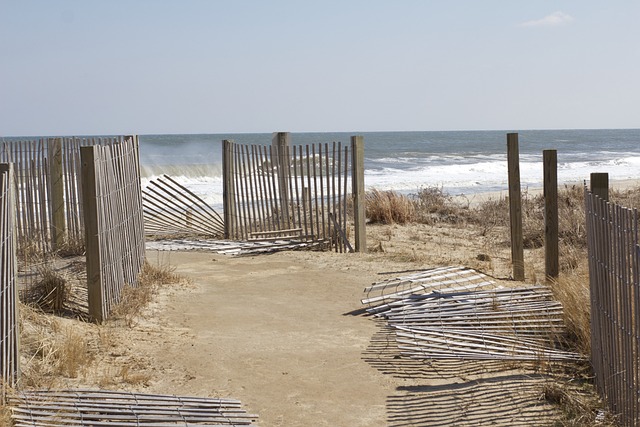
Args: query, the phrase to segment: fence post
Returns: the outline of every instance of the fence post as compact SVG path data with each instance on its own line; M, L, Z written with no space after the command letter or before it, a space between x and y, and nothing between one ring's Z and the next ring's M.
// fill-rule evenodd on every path
M52 248L54 251L61 248L64 243L66 235L65 219L64 186L62 157L62 138L48 139L49 176L50 190L50 200L49 200L51 215L51 224Z
M519 160L518 133L508 133L507 138L508 173L509 191L510 217L512 263L514 281L524 281L525 276L524 271L524 258L523 243L522 222Z
M355 247L355 252L367 252L365 221L366 223L365 208L364 171L364 136L351 136L352 163L352 186L354 213Z
M103 312L104 296L101 267L102 263L101 258L98 219L99 212L97 203L99 178L96 173L96 163L99 159L98 146L80 147L83 206L85 237L89 316L99 323L103 321Z
M290 134L287 132L278 132L273 134L272 141L273 153L277 159L277 178L280 200L280 212L282 220L282 226L289 226L290 217L289 212L289 205L288 178L290 169L288 151L289 153L290 139Z
M605 201L609 201L609 182L608 173L590 173L590 180L591 192Z
M544 177L544 195L545 213L544 217L545 223L545 272L547 281L557 278L559 274L559 247L558 224L557 185L557 150L543 150Z
M235 209L235 194L234 177L233 150L234 142L231 140L223 140L223 210L224 232L224 239L231 239L234 235L234 221L236 216Z

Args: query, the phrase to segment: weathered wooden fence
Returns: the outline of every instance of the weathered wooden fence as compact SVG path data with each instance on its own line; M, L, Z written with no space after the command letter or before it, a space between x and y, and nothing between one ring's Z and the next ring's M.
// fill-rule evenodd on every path
M14 162L14 169L16 190L17 228L17 242L19 251L46 253L58 249L66 243L81 244L84 238L80 173L80 147L94 145L109 145L134 137L117 137L89 138L66 137L44 138L33 140L4 140L0 147L0 162Z
M15 387L19 372L19 357L18 346L19 342L17 310L16 267L15 226L15 200L12 165L4 163L0 165L0 403L4 403L6 392L6 387Z
M81 151L85 233L89 308L89 313L96 321L102 321L107 318L113 306L120 301L121 293L125 285L136 286L138 277L144 262L144 225L141 190L140 186L137 139L129 138L119 143L108 145L97 145L82 147Z
M640 248L638 244L638 212L634 210L610 203L604 198L597 196L596 191L585 190L585 202L590 280L591 314L591 355L597 388L615 414L619 414L621 426L640 426L640 281L639 277L640 263Z
M294 239L302 241L325 243L332 249L341 252L352 251L347 223L349 211L354 208L348 199L354 195L349 181L362 182L352 177L359 172L353 165L362 164L353 158L354 153L362 153L362 137L353 137L351 146L337 142L306 145L290 145L288 133L277 133L271 146L259 145L243 145L228 141L223 141L224 210L225 238L240 240L271 240ZM364 250L366 245L355 242L359 249ZM356 232L357 238L364 239L364 233ZM363 200L356 195L355 200ZM357 231L360 224L356 224Z

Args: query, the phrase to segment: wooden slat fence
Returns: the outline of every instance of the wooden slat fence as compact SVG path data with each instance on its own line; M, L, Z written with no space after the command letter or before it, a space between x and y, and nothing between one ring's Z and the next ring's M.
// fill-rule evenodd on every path
M225 140L223 145L225 192L225 238L239 240L265 240L296 239L301 241L324 242L333 250L341 252L353 251L349 242L347 222L349 209L352 149L349 145L338 142L303 145L244 145Z
M585 188L585 201L590 281L591 315L591 357L598 390L608 403L611 411L620 416L620 424L626 426L635 426L640 425L640 266L640 249L638 245L638 212L609 202L597 196Z
M224 234L224 226L222 217L209 205L195 194L166 174L151 181L142 192L145 224L145 231L147 235L155 237L160 236L166 237L178 235L189 236L195 235L211 238L222 238Z
M15 200L12 165L4 163L0 165L0 403L4 403L6 392L6 387L14 387L18 379L19 371L19 341L17 307L16 265L15 224Z
M61 391L25 391L10 397L15 427L58 426L74 425L79 426L159 427L178 426L251 426L258 416L253 414L248 414L241 406L241 402L234 399L204 398L185 396L162 395L96 390L65 390Z
M122 290L125 285L137 286L138 276L143 266L145 245L142 199L139 175L138 143L136 138L109 145L97 145L81 147L82 173L88 290L89 296L89 313L96 321L102 321L107 318L113 306L119 302Z
M48 253L55 249L56 232L59 234L58 247L65 242L82 245L84 238L80 173L80 147L94 145L108 145L120 142L129 137L112 137L88 138L68 137L44 138L29 140L3 140L0 146L0 162L14 162L17 211L17 243L19 252L29 252Z
M582 359L581 355L555 348L555 342L564 332L563 312L561 304L553 300L551 291L544 286L500 287L487 276L474 270L462 267L441 267L377 283L365 289L367 296L361 303L369 306L367 313L384 318L395 331L397 345L404 356L418 359L451 360L573 361Z

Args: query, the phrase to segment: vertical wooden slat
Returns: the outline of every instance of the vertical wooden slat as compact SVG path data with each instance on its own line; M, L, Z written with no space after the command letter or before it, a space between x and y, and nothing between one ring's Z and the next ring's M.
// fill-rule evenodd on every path
M276 148L270 145L267 149L269 154L269 162L271 166L271 190L272 198L271 205L272 213L275 217L275 222L277 223L277 227L284 228L284 223L283 214L281 210L280 199L278 193L277 181L278 177Z
M235 189L233 177L233 150L232 152L233 141L229 140L223 140L222 149L223 153L223 205L224 227L224 233L225 239L230 239L234 235L233 224L234 226L235 208Z
M269 153L268 148L264 146L258 146L260 156L263 167L262 174L265 198L264 202L265 206L265 214L268 220L269 230L275 230L277 226L277 218L275 217L274 206L274 198L272 190L273 165Z
M51 221L51 234L52 250L58 250L64 243L66 238L65 215L64 188L63 159L62 138L48 139L48 154L49 172L48 176L50 192L49 199L49 205Z
M347 221L347 201L348 183L349 161L349 148L345 143L344 152L344 158L343 181L342 204L342 211L343 215L341 221L341 226L345 233L345 238L347 235L347 228L348 230Z
M342 158L341 141L338 141L337 146L337 165L334 158L334 161L335 172L337 180L336 194L337 206L334 207L334 213L338 226L339 232L346 231L342 226L341 222L342 216L342 181L341 183L342 175L341 173L342 169ZM342 253L346 250L343 239L338 239L338 244L339 252Z
M297 227L301 228L302 226L301 205L300 201L299 180L301 175L302 175L297 166L298 162L297 161L297 150L298 146L294 145L292 154L293 171L293 175L292 180L294 181L295 193L295 199L294 210L295 208L294 217L297 212Z
M330 194L328 204L330 204L330 213L335 219L335 208L336 202L335 195L336 197L335 186L335 173L336 157L335 153L336 149L336 144L334 140L332 144L331 157L330 156L331 162L327 164L328 194ZM337 235L337 231L334 226L330 236L336 252L338 251L337 241L338 243ZM327 161L329 161L329 155L327 155ZM327 151L328 154L328 148Z
M257 203L258 217L259 215L260 230L263 231L267 230L269 228L266 223L267 219L264 206L264 197L262 173L262 166L257 155L257 148L255 145L251 145L251 159L252 169L254 174L255 180L257 199L258 197Z
M321 217L322 221L322 236L325 241L327 240L327 230L328 224L326 224L325 217L326 217L324 205L323 174L322 145L322 144L318 144L318 160L316 163L314 160L314 172L315 170L315 164L318 163L319 167L319 175L318 173L320 192L320 211L318 211L317 200L316 203L316 216ZM315 180L315 172L314 174L314 182ZM316 194L318 194L317 189L316 190ZM314 153L315 156L315 150Z
M309 218L309 225L311 234L316 238L316 233L314 229L313 200L311 196L312 182L312 174L310 154L309 146L308 143L305 147L305 151L307 171L307 190L305 194L307 197L307 205L305 209L306 214ZM313 159L314 164L316 159ZM315 175L314 180L315 182Z

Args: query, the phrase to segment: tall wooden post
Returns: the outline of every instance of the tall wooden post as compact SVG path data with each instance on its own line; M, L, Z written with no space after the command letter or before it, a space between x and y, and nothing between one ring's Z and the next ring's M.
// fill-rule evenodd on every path
M518 133L508 133L507 138L508 173L509 191L510 215L511 241L512 264L513 272L513 279L519 281L524 281L525 277L524 270L524 256L523 243L522 220L521 197L519 162Z
M51 211L51 221L52 249L57 250L63 245L66 238L64 191L63 165L62 162L62 138L48 139L49 178L50 194L49 206Z
M88 307L90 316L99 323L104 320L103 312L104 294L101 266L102 262L102 255L100 249L100 240L98 222L98 189L99 177L96 172L96 163L99 159L99 147L94 145L80 148L84 224L85 234L86 260L88 295Z
M273 153L276 157L278 190L280 199L280 218L282 227L290 228L289 199L289 189L288 191L290 165L289 158L290 134L287 132L278 132L273 134L272 141Z
M235 202L234 167L233 151L234 143L232 140L223 140L223 198L223 209L224 235L225 239L229 239L233 238L235 234L236 206Z
M544 178L544 191L545 213L544 217L545 223L545 273L547 281L551 281L559 276L559 247L558 224L557 174L557 150L543 150Z
M592 194L593 194L601 198L602 200L607 201L609 200L609 180L608 173L590 173L590 186Z
M352 165L352 188L354 212L355 244L355 252L367 252L365 222L366 224L365 207L364 172L364 136L351 136Z

